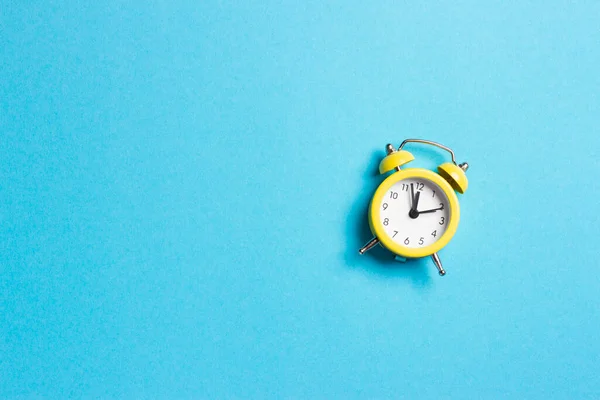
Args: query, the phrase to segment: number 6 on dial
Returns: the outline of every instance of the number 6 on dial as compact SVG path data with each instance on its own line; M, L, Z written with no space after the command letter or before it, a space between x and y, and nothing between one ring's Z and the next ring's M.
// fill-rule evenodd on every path
M398 260L431 256L441 276L446 274L437 252L447 245L456 232L460 217L460 210L457 196L455 192L464 193L469 185L465 172L469 168L467 163L457 164L452 150L436 142L418 139L406 139L397 150L389 143L386 147L387 155L381 162L379 168L381 174L395 171L380 184L373 197L369 209L369 224L374 238L358 251L361 255L379 243L396 255ZM402 148L410 142L427 144L448 151L452 158L452 163L445 163L439 166L437 173L421 168L411 168L401 169L401 167L414 159L413 155Z

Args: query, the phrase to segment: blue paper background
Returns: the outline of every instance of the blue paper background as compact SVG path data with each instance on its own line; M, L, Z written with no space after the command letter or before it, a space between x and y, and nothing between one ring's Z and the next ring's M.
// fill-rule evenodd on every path
M0 397L209 398L599 398L600 275L598 271L600 140L600 3L592 1L568 2L318 2L112 1L98 2L4 2L0 18ZM356 251L369 237L365 209L381 178L376 171L386 143L398 144L407 137L431 138L453 147L460 161L469 161L470 190L460 198L463 216L456 237L441 253L448 275L440 279L429 259L404 265L394 263L381 248L360 258ZM415 166L433 167L446 160L446 155L414 146Z

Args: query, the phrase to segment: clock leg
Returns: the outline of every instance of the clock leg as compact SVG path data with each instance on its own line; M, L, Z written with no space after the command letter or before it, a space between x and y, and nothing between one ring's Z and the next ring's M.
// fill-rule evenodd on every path
M379 239L376 237L375 237L372 239L364 246L359 250L359 254L363 254L371 249L379 243Z
M440 259L437 253L435 253L431 256L439 272L439 275L444 276L446 273L442 266L441 260Z

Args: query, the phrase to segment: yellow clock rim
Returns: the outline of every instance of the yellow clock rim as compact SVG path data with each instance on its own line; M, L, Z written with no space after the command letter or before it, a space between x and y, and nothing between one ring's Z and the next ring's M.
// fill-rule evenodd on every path
M371 201L369 209L369 222L372 233L378 238L383 246L392 252L403 257L410 258L416 258L425 257L437 252L447 245L455 234L459 223L460 215L460 210L457 196L450 184L439 175L429 170L417 168L410 168L393 173L383 181L377 189ZM380 207L383 197L391 186L400 181L409 178L419 178L429 180L436 184L443 190L449 201L450 213L449 217L450 221L446 230L440 239L434 243L428 246L420 248L409 248L401 245L394 241L390 236L386 234L383 226L380 220Z

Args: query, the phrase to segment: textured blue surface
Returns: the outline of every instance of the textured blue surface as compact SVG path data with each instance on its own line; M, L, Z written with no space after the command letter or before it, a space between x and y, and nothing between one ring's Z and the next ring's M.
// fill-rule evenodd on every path
M414 5L386 2L203 2L5 2L0 12L0 397L301 398L599 398L600 320L598 264L600 175L600 4L596 2L455 2ZM366 216L368 201L381 178L375 173L386 142L400 143L405 137L425 137L453 146L460 161L469 161L470 190L461 199L463 218L453 242L441 253L448 275L440 279L429 259L400 265L380 248L360 258L356 251L369 237ZM446 159L443 154L414 147L417 165L432 167Z

